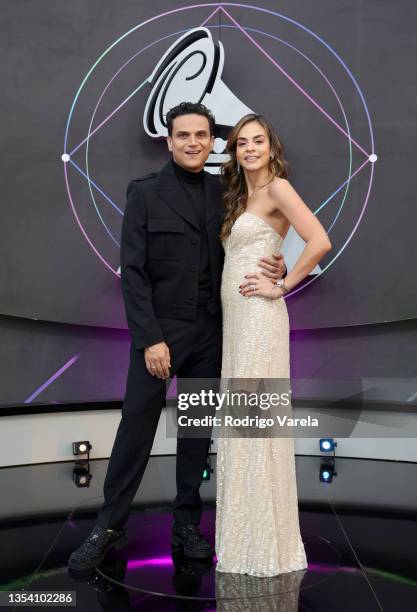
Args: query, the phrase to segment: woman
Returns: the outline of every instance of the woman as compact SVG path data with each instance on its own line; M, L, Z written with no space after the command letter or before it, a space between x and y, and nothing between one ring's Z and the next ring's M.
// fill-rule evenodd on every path
M332 247L323 227L299 196L288 181L282 146L271 125L261 116L250 114L242 118L230 133L227 149L231 159L222 167L226 190L224 198L226 210L221 236L225 252L225 261L222 279L223 345L222 379L289 379L289 326L287 310L283 296L304 279ZM221 437L218 442L217 467L216 553L218 559L217 570L265 577L306 568L307 562L303 543L300 537L293 441L292 437L233 438ZM291 224L307 245L284 281L273 282L256 271L258 256L279 251ZM252 268L253 272L244 278L245 271Z

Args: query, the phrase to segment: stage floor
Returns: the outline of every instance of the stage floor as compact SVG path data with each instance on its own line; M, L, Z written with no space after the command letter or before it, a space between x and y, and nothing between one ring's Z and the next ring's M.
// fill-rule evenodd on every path
M417 609L417 579L416 464L337 458L336 475L331 483L319 482L321 457L297 457L297 483L300 505L300 526L309 564L307 570L269 578L224 574L215 571L215 561L194 561L185 557L180 550L171 550L169 537L172 520L168 505L175 489L175 456L151 457L146 474L127 525L129 543L125 548L109 555L105 562L90 576L79 577L70 575L66 565L69 555L89 533L95 522L95 512L102 502L101 490L108 460L90 461L90 487L75 487L72 463L6 468L0 470L1 509L0 590L76 591L77 609L83 612L136 610L157 611L219 610L225 612L306 612L321 611L340 612L363 611L410 612ZM213 456L211 480L202 484L202 496L206 505L200 529L214 545L215 497L215 456Z

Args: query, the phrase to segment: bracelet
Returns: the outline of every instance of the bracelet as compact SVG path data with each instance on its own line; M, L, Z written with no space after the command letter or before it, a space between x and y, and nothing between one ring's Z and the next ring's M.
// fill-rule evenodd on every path
M277 281L276 282L276 286L280 288L284 293L289 293L290 290L289 290L285 284L285 282L282 278Z

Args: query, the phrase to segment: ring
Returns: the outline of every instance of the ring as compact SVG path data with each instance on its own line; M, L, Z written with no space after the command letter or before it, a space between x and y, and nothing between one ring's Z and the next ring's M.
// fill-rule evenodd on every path
M151 366L151 369L154 370L157 368L155 366Z
M256 286L253 284L250 285L251 290L255 290Z

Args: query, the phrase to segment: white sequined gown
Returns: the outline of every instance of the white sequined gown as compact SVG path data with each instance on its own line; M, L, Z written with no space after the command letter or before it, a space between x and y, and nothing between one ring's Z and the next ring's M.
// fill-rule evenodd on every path
M307 562L303 543L300 535L293 437L273 438L218 438L217 469L216 550L218 571L239 573L265 577L307 568ZM282 239L267 222L252 213L244 212L236 221L229 236L224 240L225 261L222 279L223 343L222 378L289 378L289 322L285 299L272 300L260 297L242 297L237 290L246 273L261 270L256 264L261 257L280 252Z

